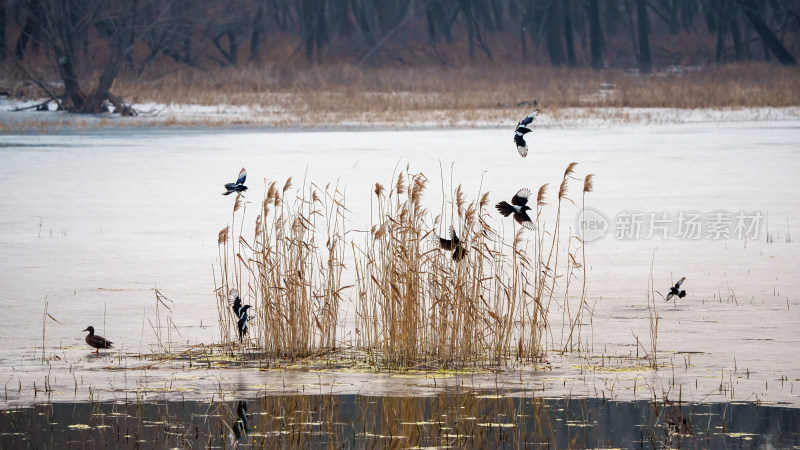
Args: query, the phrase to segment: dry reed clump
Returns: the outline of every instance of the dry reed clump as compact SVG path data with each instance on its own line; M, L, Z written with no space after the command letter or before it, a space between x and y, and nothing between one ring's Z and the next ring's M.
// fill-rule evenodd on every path
M589 69L537 67L509 64L502 67L486 66L447 68L436 66L400 67L379 67L327 64L318 66L292 67L274 65L210 70L184 69L118 79L114 87L124 97L139 102L212 105L255 105L297 113L324 111L334 115L366 113L370 114L458 110L460 114L489 109L516 109L537 99L542 106L554 110L571 107L655 107L678 108L773 107L800 106L800 78L794 68L755 64L717 67L691 67L645 75L615 69L595 71Z
M543 355L542 334L547 322L546 313L537 296L537 262L528 254L526 237L520 228L509 244L490 223L488 192L479 193L477 201L469 201L460 185L451 191L452 205L433 218L421 202L429 180L422 173L410 173L407 169L393 180L394 189L386 193L378 183L372 205L373 228L361 247L354 244L357 298L356 308L358 344L382 363L392 367L405 367L416 364L428 364L441 367L506 363L512 357L532 359ZM439 238L434 229L444 227L444 223L452 224L467 253L457 262L450 253L439 248Z
M408 166L387 184L375 183L371 197L371 227L359 237L345 241L345 195L336 188L301 187L292 199L291 178L283 186L270 182L256 221L255 235L249 240L244 239L244 207L234 207L231 224L220 232L220 262L217 294L222 342L236 343L235 322L228 299L240 292L244 303L254 305L256 313L246 345L268 355L302 357L342 347L342 337L336 334L340 322L352 327L350 343L365 354L372 363L399 369L422 364L440 367L503 364L514 358L532 361L546 353L549 303L557 289L560 204L566 197L566 185L576 165L571 164L563 176L555 225L549 232L540 221L547 184L538 189L536 212L537 229L532 233L516 227L508 240L490 215L489 192L479 192L473 201L460 185L449 190L437 215L427 209L424 200L429 181L424 174L411 172ZM464 249L457 257L439 246L439 234L453 226ZM353 285L342 285L346 248L352 251L352 265L346 273ZM580 266L570 253L565 270L569 271L565 287L567 296L572 272ZM340 317L341 303L352 301L353 321Z
M237 197L231 221L236 242L227 242L228 226L220 234L220 261L217 293L221 338L226 343L238 342L235 326L236 320L230 306L230 299L239 294L244 304L252 304L253 310L246 342L268 354L290 357L304 357L319 349L335 349L341 291L346 287L341 286L342 260L344 253L344 196L335 185L321 189L315 185L303 186L296 197L292 191L292 179L288 178L281 188L275 181L270 183L256 220L254 233L249 240L244 237L244 207L240 208Z

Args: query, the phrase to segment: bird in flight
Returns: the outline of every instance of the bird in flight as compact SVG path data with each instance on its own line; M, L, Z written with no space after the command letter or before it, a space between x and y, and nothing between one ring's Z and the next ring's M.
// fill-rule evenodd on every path
M675 296L682 298L686 296L686 290L680 290L681 284L685 281L686 277L682 277L674 286L670 287L670 291L666 297L666 301L670 300Z
M85 342L92 347L96 349L94 353L98 353L100 349L106 349L113 348L113 342L109 341L103 337L98 335L95 335L93 326L88 326L84 331L88 331L89 333L85 338Z
M539 109L535 109L535 110L518 123L516 129L514 139L518 152L522 157L526 157L528 153L528 148L524 136L526 133L531 132L531 129L527 127L535 120L539 113Z
M239 174L237 181L233 183L228 183L224 185L226 191L221 195L228 195L234 192L245 192L248 188L244 184L247 174L245 168L242 168Z
M451 225L450 230L450 239L439 237L440 248L454 252L452 256L453 260L457 262L463 259L467 252L466 248L464 246L459 239L454 228Z
M496 209L504 216L506 217L513 214L514 219L522 226L529 229L534 229L534 225L531 219L526 212L532 209L526 205L531 195L531 191L525 188L521 189L512 197L511 204L505 201L502 201L496 205Z

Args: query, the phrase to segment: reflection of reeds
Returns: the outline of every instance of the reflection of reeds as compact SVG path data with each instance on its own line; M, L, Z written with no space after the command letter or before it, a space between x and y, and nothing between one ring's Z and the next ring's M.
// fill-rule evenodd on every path
M446 192L440 214L434 216L423 204L428 181L424 174L401 171L387 184L375 183L371 198L371 227L358 238L345 241L345 195L335 186L304 185L293 193L291 178L283 186L270 182L256 221L254 237L248 241L242 234L244 209L235 204L231 224L219 233L219 272L215 279L222 343L237 343L229 299L238 292L243 302L255 308L247 344L271 356L303 357L336 348L342 295L350 294L354 304L353 341L375 363L391 367L406 367L425 363L441 366L503 364L511 358L535 359L545 354L544 333L548 324L549 304L557 285L561 203L566 197L567 182L577 163L569 164L559 190L555 227L548 232L540 221L547 185L540 187L536 201L536 229L532 235L520 228L507 240L491 223L488 193L479 191L473 201L460 185ZM453 259L452 254L439 248L438 230L448 230L452 224L466 250L462 258ZM343 284L345 250L351 249L353 264L348 273L353 286ZM580 265L571 253L566 261L568 295L569 279ZM550 253L544 253L545 241Z
M777 430L773 423L795 423L797 414L790 408L743 407L739 415L751 420L729 420L731 403L711 403L702 407L663 396L634 402L573 398L541 398L537 396L507 396L502 392L453 389L427 396L400 397L393 396L340 395L317 392L300 395L267 395L256 398L239 397L236 401L204 401L182 400L173 395L171 400L143 401L137 389L136 399L119 399L113 402L69 403L47 401L28 408L17 407L0 413L0 429L10 431L0 434L0 447L17 448L20 441L62 443L66 436L73 442L102 442L121 448L144 442L172 447L267 448L547 448L641 447L646 442L654 448L701 447L721 448L741 446L744 433L754 442L776 447L797 437L795 433ZM171 389L155 388L155 392L166 393Z
M654 265L655 251L651 263L648 281L648 290L646 294L648 305L649 327L650 349L650 359L651 367L657 370L657 351L658 323L659 319L657 311L657 307L654 287L653 270Z

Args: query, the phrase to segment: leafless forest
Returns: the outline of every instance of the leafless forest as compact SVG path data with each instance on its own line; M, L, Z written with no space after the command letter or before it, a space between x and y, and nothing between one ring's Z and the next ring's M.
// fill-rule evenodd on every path
M476 67L486 70L529 69L551 66L601 71L637 69L641 73L700 66L748 64L795 65L800 46L800 0L245 0L171 0L1 0L0 5L0 63L7 75L0 77L1 90L10 91L14 84L25 80L63 109L78 112L99 112L110 102L125 110L123 101L113 93L116 79L153 80L186 70L209 73L270 68L272 76L292 77L293 70L348 64L363 70L397 68L401 70L434 68L443 70Z

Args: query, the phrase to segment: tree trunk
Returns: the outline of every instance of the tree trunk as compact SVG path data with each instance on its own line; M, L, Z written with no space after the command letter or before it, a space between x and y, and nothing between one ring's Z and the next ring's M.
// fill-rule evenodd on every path
M232 66L236 66L238 61L238 55L239 45L237 39L236 32L232 29L228 29L227 33L229 48L229 61Z
M496 30L501 31L504 29L504 15L502 3L500 0L492 0L491 3L493 13L494 21L494 25Z
M779 62L784 65L796 65L797 62L795 58L786 48L764 22L753 6L752 1L739 0L739 4L741 5L744 12L752 24L755 31L761 38L766 48L775 55Z
M730 25L736 61L740 64L744 60L742 44L742 38L739 23L738 14L732 13L730 20Z
M37 23L41 24L41 5L39 0L32 0L26 14L26 19L21 30L15 46L14 56L18 61L22 61L24 59L27 46L35 31Z
M679 12L682 0L664 0L665 7L667 8L668 16L669 31L671 35L677 35L680 31L681 27L679 17Z
M475 23L473 19L469 0L461 0L461 8L466 20L467 24L468 50L470 63L472 63L474 59L475 39Z
M604 44L599 11L599 0L588 0L588 11L590 27L590 41L591 63L592 67L596 69L601 69L604 67L603 58L603 54Z
M652 61L650 51L650 44L649 39L650 27L646 0L636 0L637 10L637 17L639 36L639 53L640 59L639 63L641 73L648 73L652 72Z
M564 19L564 29L566 49L568 64L569 66L573 67L577 65L575 50L572 22L572 15L571 0L562 0L564 9L563 13Z
M707 30L709 34L715 34L717 31L717 19L718 15L716 11L720 10L719 9L719 1L715 0L708 0L703 3L703 14L706 22Z
M694 0L681 0L680 9L681 25L686 32L694 32L694 18L696 11L696 4Z
M5 0L0 0L0 63L3 63L5 60L7 43L6 40L6 23L7 19L6 10L7 12Z
M725 60L725 49L729 18L728 20L728 0L721 0L718 2L717 27L717 33L716 50L715 55L717 64L722 64Z
M257 5L255 15L253 21L250 42L250 49L249 62L258 61L259 59L258 53L261 42L261 30L263 25L263 21L265 4L265 0L257 0Z
M563 23L563 20L560 16L561 9L558 0L552 0L546 14L546 43L551 65L555 67L563 65L565 61L564 51L560 27Z

